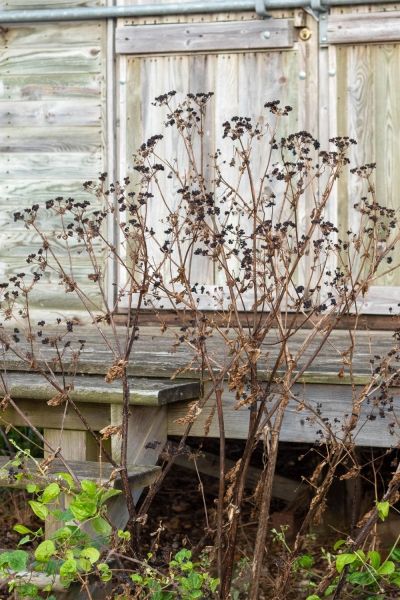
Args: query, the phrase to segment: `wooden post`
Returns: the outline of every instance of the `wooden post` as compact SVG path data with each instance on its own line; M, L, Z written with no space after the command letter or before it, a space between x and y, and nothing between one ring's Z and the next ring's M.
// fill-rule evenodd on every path
M131 411L128 430L128 465L155 465L167 441L167 421L166 406L157 407L131 406ZM116 497L109 511L109 518L117 528L124 529L129 518L124 497ZM122 405L111 405L111 423L117 425L121 424L122 414ZM121 440L117 436L112 439L112 454L116 461L120 461ZM133 494L135 502L139 499L142 490L135 490Z

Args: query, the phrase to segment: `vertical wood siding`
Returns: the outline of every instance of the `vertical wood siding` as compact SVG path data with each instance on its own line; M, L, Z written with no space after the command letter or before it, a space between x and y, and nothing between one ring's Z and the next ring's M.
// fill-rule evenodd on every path
M400 78L400 44L365 44L336 47L337 65L337 135L349 135L357 140L357 146L353 147L351 158L353 165L360 165L373 162L377 163L375 178L377 201L386 206L399 210L400 206L399 192L400 182L400 156L398 138L400 123L399 83ZM339 221L343 232L349 227L357 228L357 213L351 210L351 206L365 193L365 186L355 178L350 176L339 185ZM377 281L378 285L395 286L400 285L399 269ZM400 251L399 250L393 264L400 264Z
M106 27L104 22L17 24L0 28L0 281L14 272L35 270L25 263L25 257L37 247L37 239L18 222L13 221L13 212L58 196L81 198L86 197L81 185L85 180L97 178L99 173L105 170L106 64ZM48 275L46 281L35 288L34 308L37 312L62 311L78 316L81 306L73 293L67 294L53 275ZM0 10L102 5L103 1L56 0L50 1L12 0L0 3ZM87 258L72 246L75 267L74 276L94 302L99 302L96 289L91 288L87 276L92 270ZM41 222L45 232L50 235L57 222L48 215L44 215ZM60 254L66 256L65 246L60 241L58 245Z

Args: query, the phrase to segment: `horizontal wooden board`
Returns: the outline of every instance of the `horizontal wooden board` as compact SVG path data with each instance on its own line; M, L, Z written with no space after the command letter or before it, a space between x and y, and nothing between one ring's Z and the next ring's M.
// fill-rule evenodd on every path
M280 441L315 443L329 440L330 436L324 419L328 420L331 427L338 439L342 439L343 433L342 427L348 420L351 414L352 391L350 386L326 385L308 385L304 387L296 384L294 391L298 396L298 402L292 400L285 414ZM400 440L400 431L398 417L400 406L400 390L396 389L393 412L386 411L384 418L379 415L379 409L371 404L363 405L361 416L353 440L359 446L367 446L386 447L397 446ZM225 389L223 396L226 437L238 439L246 439L248 434L249 418L249 409L234 410L236 402L232 393ZM186 426L176 421L186 415L189 408L184 402L168 407L168 435L181 435ZM205 436L205 426L210 415L213 404L211 401L202 411L190 431L190 436ZM216 413L212 418L209 433L209 437L219 437L218 421ZM298 409L303 399L306 405L302 410Z
M376 42L386 43L400 40L400 11L391 11L385 12L379 12L336 14L332 14L328 16L327 42L331 44L378 43Z
M353 370L352 376L343 362L343 355L348 349L351 342L348 331L338 330L331 334L329 341L308 368L302 380L317 383L322 380L336 385L351 386L354 375L358 384L370 382L373 368L370 361L375 354L383 356L394 347L393 333L389 331L356 331ZM147 327L140 328L140 337L135 343L128 371L131 376L160 378L173 376L178 370L188 366L192 359L192 367L179 374L180 378L198 378L200 362L193 351L186 344L176 345L175 331L177 336L181 335L178 329L161 334L159 327ZM113 354L100 336L95 327L77 326L68 339L85 339L86 341L79 366L80 373L105 374L114 361ZM262 349L264 360L260 363L258 373L261 380L268 376L268 365L272 365L280 348L277 338L272 330ZM207 340L207 347L216 362L225 363L229 356L229 347L216 335ZM293 356L301 348L308 331L301 330L290 338L289 351ZM316 350L320 338L318 335L307 349L303 351L297 365L298 369L305 365ZM4 366L13 370L26 370L19 360L8 350L4 358ZM37 350L43 358L50 360L54 353L50 348L43 346L38 338ZM52 326L56 317L49 316L48 330L46 335L50 336L65 330L65 323L55 330ZM112 329L103 325L102 330L107 339L114 345ZM116 328L123 344L125 328ZM27 348L27 344L22 335L19 349ZM269 354L267 363L264 355Z
M0 181L0 197L7 201L7 210L10 206L12 211L28 207L35 203L44 204L46 200L59 196L80 199L84 198L96 202L95 197L83 189L82 180L62 180L46 181L27 179L23 181Z
M101 48L96 45L91 48L87 48L60 50L38 50L33 53L26 49L9 50L1 53L0 58L0 75L39 74L47 77L50 73L99 73L101 70Z
M19 410L26 416L26 419L13 408L9 405L5 410L0 411L0 425L6 427L10 424L17 426L28 426L28 423L38 427L43 427L45 423L47 428L61 429L61 427L66 430L87 431L87 429L82 422L74 410L70 406L65 412L65 405L50 407L44 400L16 398ZM93 431L98 431L110 424L110 410L107 405L96 403L80 405L80 412L90 424Z
M99 126L83 126L79 127L73 126L58 127L52 126L50 130L44 127L1 127L0 132L0 152L12 153L19 152L78 152L93 153L101 151L102 135L99 122ZM62 120L68 125L67 113L67 109L63 114ZM0 122L4 113L2 110L2 104L0 101ZM97 112L95 106L93 111L88 111L93 113ZM75 119L78 118L78 111L76 111ZM40 110L42 118L45 115Z
M91 154L72 152L70 153L60 152L58 153L43 153L33 155L29 153L20 153L12 155L0 155L0 177L9 179L16 179L20 180L25 178L32 179L32 178L57 180L57 178L64 179L70 178L74 180L79 179L83 181L90 179L96 179L102 170L103 157L100 153Z
M85 21L83 22L67 22L37 23L33 24L27 23L23 23L12 25L6 25L2 34L0 34L0 48L3 46L9 49L18 48L57 48L57 49L98 45L101 43L104 29L104 24L97 21Z
M293 46L293 21L289 19L271 19L264 21L210 22L155 25L146 25L118 27L116 31L116 52L122 54L159 54L186 52L208 52L226 50L244 50L280 48L289 48Z
M141 378L130 378L130 401L131 405L148 406L160 406L174 402L198 398L200 394L200 386L198 381L191 382L185 381L179 381L173 382L167 379L162 380ZM104 377L79 375L69 381L74 386L69 395L73 401L84 403L119 404L123 403L121 379L110 383L106 383ZM31 400L34 405L36 401L53 399L57 394L56 389L39 374L31 373L27 379L26 373L12 373L7 380L8 391L14 400L21 399ZM57 383L62 386L62 380Z
M1 10L45 9L60 8L68 8L98 6L104 5L104 0L1 0L0 5Z
M96 99L101 97L102 85L102 76L88 73L64 73L52 73L46 74L46 76L30 74L18 75L0 75L0 100L19 100L30 101L62 99L61 100L87 98Z
M39 127L46 128L47 134L51 136L51 127L69 126L71 127L84 126L100 126L102 111L100 103L95 102L91 100L80 99L79 101L74 100L32 101L9 102L7 101L0 102L0 127L7 127L14 126L23 127Z
M0 457L0 485L4 487L25 487L27 483L34 481L40 484L45 484L50 481L59 480L57 473L66 472L65 464L59 459L54 460L43 471L38 469L37 462L32 459L25 459L25 467L19 471L19 477L17 478L9 475L8 468L10 461L9 457ZM78 481L87 480L93 480L102 483L106 483L110 481L117 487L119 487L118 471L110 464L97 462L68 460L67 462L69 467ZM151 484L156 478L160 471L160 467L154 466L150 466L128 465L128 475L131 487L136 488L144 487ZM19 470L14 468L14 472ZM26 473L24 477L24 469Z

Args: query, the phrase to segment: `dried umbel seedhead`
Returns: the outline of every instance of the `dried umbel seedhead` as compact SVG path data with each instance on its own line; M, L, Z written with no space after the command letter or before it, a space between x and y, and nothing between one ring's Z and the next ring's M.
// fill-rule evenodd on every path
M126 369L127 365L127 361L121 359L115 364L111 366L107 373L105 377L105 382L110 383L118 379L120 379L124 376Z

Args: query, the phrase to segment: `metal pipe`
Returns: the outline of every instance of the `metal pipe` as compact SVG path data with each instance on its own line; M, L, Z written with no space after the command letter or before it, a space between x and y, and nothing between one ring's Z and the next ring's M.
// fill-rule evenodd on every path
M172 15L181 15L224 12L256 11L256 0L208 0L210 1L178 2L170 4L147 4L131 6L78 7L74 8L20 10L0 11L0 23L27 23L57 21L76 21L118 18L149 17ZM265 0L267 10L311 7L311 0ZM322 7L365 4L386 4L397 0L374 0L370 2L363 0L321 0Z

